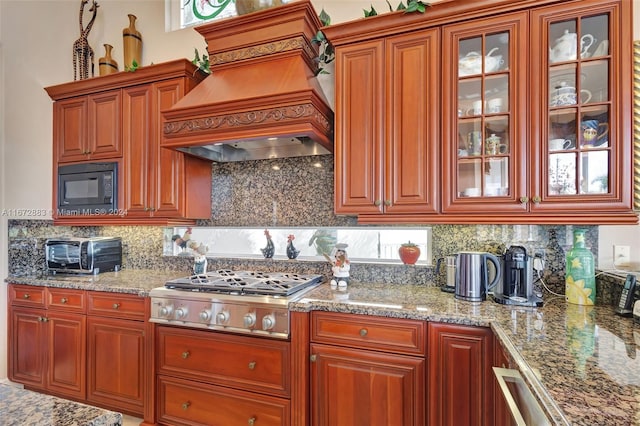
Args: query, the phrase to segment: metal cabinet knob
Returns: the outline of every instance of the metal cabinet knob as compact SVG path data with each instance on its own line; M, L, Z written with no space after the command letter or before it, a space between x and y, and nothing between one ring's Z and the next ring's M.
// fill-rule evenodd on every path
M256 362L254 361L250 362L249 361L248 367L250 370L254 370L256 366Z
M381 200L375 200L374 203L375 206L380 206L382 204Z
M364 337L368 334L368 330L366 328L362 328L364 329L361 329L359 333L360 335L360 336Z
M521 204L525 204L529 201L528 197L525 196L521 196L519 200Z
M391 206L391 201L389 200L385 200L384 203L384 205L388 207Z
M248 421L248 425L253 426L255 423L256 419L255 417L251 417Z
M48 322L48 318L46 317L38 317L38 321L43 322Z
M532 202L536 204L540 203L541 201L541 197L537 196L535 196L532 198Z
M182 408L183 410L187 410L191 404L191 403L187 401L187 402L182 403Z
M187 359L190 355L190 352L188 351L186 351L182 353L181 356L183 359Z
M119 309L120 305L119 303L115 303L112 305L113 309Z
M312 362L316 362L317 359L317 355L314 354L310 356L310 361Z
M30 298L30 294L26 293L23 295L23 299L28 299Z
M66 304L68 301L68 299L64 297L63 298L62 297L60 301L62 304Z

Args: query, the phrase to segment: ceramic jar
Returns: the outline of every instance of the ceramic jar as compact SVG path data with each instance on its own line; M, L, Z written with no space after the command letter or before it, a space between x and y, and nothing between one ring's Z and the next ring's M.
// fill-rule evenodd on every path
M100 58L99 59L99 75L102 76L118 72L118 64L112 57L112 52L113 46L108 44L104 44L105 52L105 56Z
M136 28L136 16L132 14L128 14L129 22L129 26L123 29L124 65L125 70L134 69L141 66L142 46L142 37L140 32ZM137 65L133 65L134 60Z

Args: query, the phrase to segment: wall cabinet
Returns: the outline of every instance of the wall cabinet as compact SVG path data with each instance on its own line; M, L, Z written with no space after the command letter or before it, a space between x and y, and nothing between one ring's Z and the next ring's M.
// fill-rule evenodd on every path
M122 156L122 144L121 95L120 90L111 90L101 93L62 100L54 104L54 155L58 163L118 158Z
M54 145L53 202L54 222L61 224L152 224L191 223L196 219L209 219L211 214L210 198L202 195L211 193L211 162L160 147L162 124L161 111L169 108L187 93L205 77L187 59L139 68L135 73L124 72L45 88L54 102ZM118 161L118 214L64 216L57 211L57 164L98 160Z
M336 313L311 312L311 360L310 389L312 425L316 426L365 424L370 425L425 425L425 322Z
M428 392L432 397L428 398L429 425L448 425L455 426L464 424L493 425L494 381L492 368L494 360L492 331L488 328L473 327L439 323L428 323Z
M336 165L335 212L340 214L433 213L439 208L436 195L438 150L436 145L428 142L438 136L437 104L439 85L439 74L435 64L430 58L439 55L439 34L437 30L428 30L346 46L337 51L336 84L337 109L335 158Z
M86 339L86 318L84 312L86 306L83 291L62 289L47 289L39 287L10 285L9 290L9 379L23 384L28 388L49 392L64 397L81 400L85 399Z
M391 13L374 20L359 20L322 29L336 48L336 214L356 214L361 223L584 223L597 224L637 223L638 217L632 210L632 123L631 2L618 0L598 1L543 0L494 1L484 2L444 2L433 5L422 17ZM424 188L431 192L427 201L422 197Z
M165 326L156 326L157 384L157 420L160 424L181 425L199 425L260 424L284 426L290 424L291 411L290 404L290 342L281 340Z

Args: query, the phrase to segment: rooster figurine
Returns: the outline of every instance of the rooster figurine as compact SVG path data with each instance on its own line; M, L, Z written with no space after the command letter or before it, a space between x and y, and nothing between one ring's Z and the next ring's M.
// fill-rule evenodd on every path
M296 249L293 244L293 239L294 241L295 237L293 234L290 234L287 239L288 243L286 249L286 254L289 259L296 259L300 252L300 250Z
M265 258L272 258L274 254L275 250L275 248L270 234L268 230L265 229L264 233L266 237L267 241L267 243L266 247L260 249L262 253Z
M183 236L178 235L178 234L172 236L172 239L175 243L179 247L184 250L187 249L190 239L191 239L192 229L191 227L188 227L185 232Z

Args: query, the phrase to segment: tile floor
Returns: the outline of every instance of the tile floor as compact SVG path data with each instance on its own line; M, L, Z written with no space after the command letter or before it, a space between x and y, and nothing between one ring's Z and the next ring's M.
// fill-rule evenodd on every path
M123 426L138 426L142 421L142 419L133 417L128 415L123 415Z

